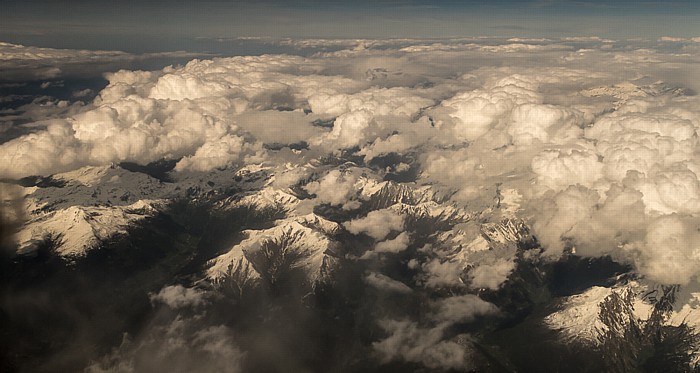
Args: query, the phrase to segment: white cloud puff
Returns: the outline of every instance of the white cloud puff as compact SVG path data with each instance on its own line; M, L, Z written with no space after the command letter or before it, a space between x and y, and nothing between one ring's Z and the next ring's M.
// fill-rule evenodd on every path
M420 282L426 287L430 288L453 287L460 287L465 285L461 277L464 271L463 265L456 261L445 260L438 258L434 258L421 265L421 269L423 277Z
M496 290L506 281L508 277L515 268L515 261L504 259L498 259L491 263L481 264L469 271L469 276L471 279L471 286L475 288L484 288Z
M584 149L565 149L560 150L547 150L534 157L532 161L532 170L538 176L540 183L552 189L561 189L569 186L578 184L590 186L602 177L603 164L599 160L597 154L591 151Z
M225 166L239 159L243 151L244 143L241 137L226 135L217 140L207 142L197 149L193 155L182 158L176 165L176 170L185 170L198 171L202 172Z
M161 302L174 309L191 306L198 306L203 305L206 301L205 294L202 292L192 288L186 288L181 285L175 285L171 286L167 286L163 288L156 294L152 294L150 298L152 302Z
M476 317L495 314L498 310L493 304L486 302L474 295L466 295L445 298L435 302L436 312L430 316L431 320L436 325L432 327L422 327L415 323L407 320L381 320L380 325L390 336L380 341L373 343L373 347L380 355L384 361L401 360L420 363L431 369L457 369L461 370L470 367L470 345L467 340L460 343L454 340L445 338L445 329L456 323L473 321Z
M367 110L355 110L342 115L335 120L332 132L328 136L328 138L341 148L349 148L358 145L362 143L365 135L365 131L371 126L374 119L372 114Z
M182 52L169 52L138 54L133 54L120 51L60 49L28 46L4 42L0 42L0 68L3 72L3 80L12 80L16 81L44 79L51 79L66 75L95 76L106 71L112 71L118 66L127 64L132 61L144 60L158 58L178 58L193 57L201 54Z
M383 320L379 325L391 336L378 342L373 343L373 347L380 355L384 362L399 360L420 363L431 369L463 369L468 366L469 351L463 346L453 341L443 340L444 328L422 328L410 321Z
M454 119L453 124L454 134L457 138L470 141L479 138L504 121L516 106L531 103L538 103L542 100L540 96L535 90L537 84L522 77L514 76L515 77L504 78L483 89L461 93L447 100L442 102L442 106L448 109L450 118Z
M72 130L63 121L57 120L49 123L45 131L38 132L20 137L0 145L0 176L14 178L18 178L34 174L49 174L58 170L66 170L75 167L85 156L85 149L81 147L72 135Z
M354 234L364 233L376 240L382 240L392 231L399 231L403 230L404 224L403 216L397 214L394 210L388 209L374 210L367 214L367 216L344 223L345 228L350 232ZM394 250L401 247L404 240L407 240L407 235L396 238L397 242L385 243L381 248L388 250Z
M452 324L460 322L466 322L473 321L476 317L486 315L491 315L498 312L498 308L494 305L481 299L477 296L472 294L448 297L437 302L437 311L431 318L438 323L443 323Z
M579 124L581 115L571 110L552 105L534 104L525 104L517 107L511 112L511 120L507 132L512 138L514 144L520 146L532 146L535 141L546 143L550 141L550 138L558 135L561 137L573 137L580 136L581 130L577 124Z
M396 293L407 294L411 293L413 291L410 287L403 283L392 279L387 276L377 273L371 273L364 277L364 281L370 285L378 289Z
M316 195L316 198L319 203L327 203L331 205L347 205L351 198L357 191L355 187L356 177L350 173L344 173L339 170L332 170L319 180L307 184L305 188L308 192Z
M374 251L378 253L397 253L402 251L406 249L410 242L410 238L408 232L403 232L393 239L380 242L376 244Z
M638 252L637 264L642 272L647 275L653 280L663 283L672 284L686 284L692 279L700 275L700 235L697 231L697 219L683 218L677 215L667 215L654 220L648 227L644 239L631 244L625 248Z

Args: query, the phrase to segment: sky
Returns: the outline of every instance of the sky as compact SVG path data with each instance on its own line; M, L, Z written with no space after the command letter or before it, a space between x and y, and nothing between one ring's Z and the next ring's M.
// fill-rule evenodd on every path
M114 49L130 51L192 49L202 50L209 39L242 37L313 38L463 37L469 36L530 37L594 36L617 38L655 38L663 36L690 37L700 36L700 3L691 0L655 1L570 1L560 0L433 1L421 0L383 1L287 1L273 0L252 2L219 0L215 1L152 0L148 1L70 1L28 0L24 1L0 1L0 40L28 45L63 48Z

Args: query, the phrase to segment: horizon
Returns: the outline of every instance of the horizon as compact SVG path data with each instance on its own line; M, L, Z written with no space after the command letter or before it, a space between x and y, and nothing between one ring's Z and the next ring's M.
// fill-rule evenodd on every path
M700 5L693 1L654 2L624 1L607 4L603 1L493 1L484 3L476 1L366 1L351 4L339 1L268 1L251 3L238 1L214 1L196 2L155 0L137 3L128 1L59 2L31 0L23 2L4 2L0 22L0 40L18 44L45 47L77 49L105 49L135 52L183 50L200 52L216 39L250 37L306 39L339 39L452 38L484 36L502 38L543 38L573 36L621 39L700 36Z

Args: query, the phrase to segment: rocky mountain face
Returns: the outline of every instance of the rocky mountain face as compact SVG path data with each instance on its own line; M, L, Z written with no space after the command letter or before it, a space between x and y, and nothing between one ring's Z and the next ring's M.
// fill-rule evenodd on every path
M341 205L323 198L324 191L311 186L329 172L325 165L310 166L309 177L287 187L275 182L280 171L260 165L235 170L223 169L206 174L149 174L148 167L90 167L15 186L26 197L21 213L25 218L15 237L15 255L3 261L6 295L29 291L45 294L47 304L64 298L56 310L40 310L31 302L20 303L10 310L4 341L25 332L44 330L35 337L37 345L6 346L7 367L47 371L55 368L114 372L125 360L140 370L140 353L153 347L155 336L180 321L193 331L219 325L234 337L230 344L247 357L242 364L248 371L274 371L281 368L266 358L270 347L289 356L300 369L343 371L409 371L440 370L510 371L532 368L514 347L524 330L542 338L530 352L542 357L554 352L569 356L577 350L597 351L604 326L600 309L611 294L632 290L634 316L645 321L654 310L654 295L660 288L650 282L628 279L625 266L569 255L557 260L545 257L526 220L518 216L518 196L507 190L489 207L475 212L450 201L449 195L425 185L382 180L372 168L346 162L339 175L353 182L344 197L354 203ZM699 325L697 293L684 289L665 321L671 327ZM85 346L68 337L81 332L93 346L82 356ZM36 315L67 321L47 327ZM35 355L39 358L24 366L17 354ZM91 295L78 307L76 292L87 292ZM568 284L576 276L589 279L587 284ZM571 362L549 362L547 368L568 366ZM64 279L57 284L46 280L50 275ZM295 326L277 324L287 317ZM452 360L440 362L439 354L447 354ZM129 344L118 344L123 335L130 338ZM184 289L171 293L173 282ZM314 348L327 355L308 355ZM109 320L126 315L118 324Z

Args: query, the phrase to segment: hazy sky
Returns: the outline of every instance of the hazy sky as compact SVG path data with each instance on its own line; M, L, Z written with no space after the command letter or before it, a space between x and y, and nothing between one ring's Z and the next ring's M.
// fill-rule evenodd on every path
M287 37L352 38L479 36L519 36L528 37L595 36L625 38L671 36L700 36L700 2L692 0L656 1L619 0L614 2L595 0L571 1L543 0L451 1L408 0L398 1L316 1L192 1L174 0L128 1L124 0L60 1L39 0L9 1L0 0L0 40L28 44L59 47L139 49L186 49L196 41L205 38L252 36Z

